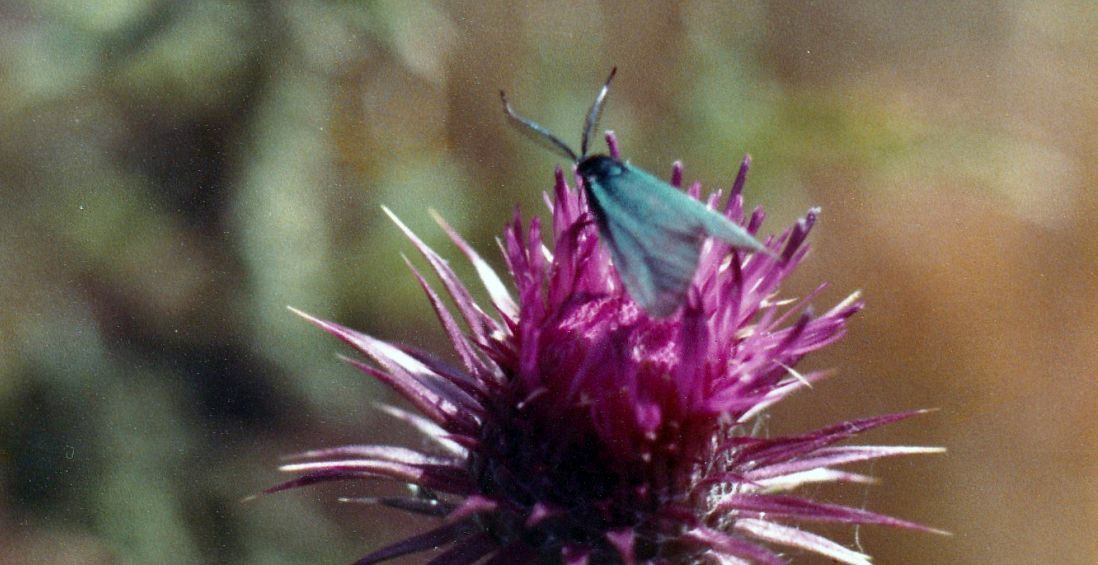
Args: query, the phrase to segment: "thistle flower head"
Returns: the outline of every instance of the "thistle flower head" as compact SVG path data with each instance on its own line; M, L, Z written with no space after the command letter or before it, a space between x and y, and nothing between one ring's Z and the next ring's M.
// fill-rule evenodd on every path
M545 197L552 213L548 227L535 217L526 226L517 212L500 241L512 285L508 285L446 222L439 222L477 271L491 298L490 308L479 307L444 259L393 217L434 270L453 305L453 312L423 274L408 264L434 308L460 362L458 367L427 354L302 314L370 359L347 361L401 393L419 413L389 406L383 409L431 438L431 451L375 444L311 451L283 469L300 475L268 492L327 481L354 479L399 481L417 487L408 497L359 499L433 517L437 522L427 531L371 553L359 562L371 563L445 546L435 561L448 564L541 562L594 563L783 562L781 552L789 548L814 552L844 563L867 563L869 557L798 527L802 522L836 522L927 529L915 524L858 509L812 501L789 493L806 482L866 482L870 478L834 467L887 456L936 451L917 447L837 445L855 434L913 415L909 413L846 422L794 437L762 437L755 433L755 419L768 407L824 376L820 373L799 374L794 368L803 356L842 337L847 319L863 307L857 293L818 316L808 304L825 286L799 299L782 298L778 287L807 254L806 238L817 218L815 209L766 244L772 254L744 254L712 239L705 242L693 285L679 314L661 319L649 317L626 292L600 240L583 191L570 186L558 168L554 190ZM755 235L765 219L761 208L745 216L741 194L749 162L746 158L721 211ZM676 163L670 183L681 186L682 168ZM718 191L705 199L714 208L722 201ZM702 191L697 183L687 193L698 199ZM543 244L543 231L550 231L552 244Z

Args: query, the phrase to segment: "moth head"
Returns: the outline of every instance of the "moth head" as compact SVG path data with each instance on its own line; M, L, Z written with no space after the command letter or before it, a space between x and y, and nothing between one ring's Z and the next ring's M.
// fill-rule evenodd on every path
M577 169L580 175L585 178L591 178L606 179L618 176L622 174L624 170L624 166L622 162L610 156L598 154L585 157L577 164Z

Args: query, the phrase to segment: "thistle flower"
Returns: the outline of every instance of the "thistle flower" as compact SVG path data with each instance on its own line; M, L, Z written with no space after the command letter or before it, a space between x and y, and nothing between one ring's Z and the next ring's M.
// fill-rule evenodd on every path
M374 563L421 551L445 547L432 564L550 562L579 563L782 563L782 548L804 549L844 563L869 563L868 556L798 527L803 522L874 524L930 531L923 526L859 509L812 501L788 493L809 482L868 482L871 478L834 467L894 455L936 452L933 448L890 446L842 446L838 443L864 431L912 416L914 412L850 421L791 437L761 437L755 428L761 412L825 374L801 374L792 369L802 357L841 338L847 319L863 307L857 292L819 316L808 305L826 285L798 300L781 299L778 286L807 255L806 239L818 215L813 209L782 235L765 240L771 254L743 254L716 240L706 241L687 301L679 313L663 320L649 317L626 293L604 249L583 192L571 188L560 168L550 197L552 249L542 243L542 225L536 216L526 228L517 211L500 241L515 294L474 250L440 218L438 222L476 270L491 299L491 310L479 307L445 260L387 211L432 267L457 311L457 318L423 275L409 263L453 346L460 368L419 351L297 312L370 359L346 361L397 390L420 414L387 405L382 410L422 432L434 446L428 451L385 445L356 445L306 452L282 470L300 475L267 493L338 479L393 480L414 486L410 496L358 499L438 519L433 528L368 554L358 563ZM745 218L741 194L750 160L745 157L722 212L756 235L765 217L760 208ZM683 170L676 162L670 183L680 188ZM698 199L702 187L695 183L687 193ZM615 158L617 146L611 132L607 138ZM716 208L719 191L706 198Z

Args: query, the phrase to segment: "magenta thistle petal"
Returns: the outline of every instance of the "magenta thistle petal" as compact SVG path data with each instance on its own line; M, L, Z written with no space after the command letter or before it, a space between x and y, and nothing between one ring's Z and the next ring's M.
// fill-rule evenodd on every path
M472 264L499 312L511 319L515 318L518 313L518 308L502 280L498 275L462 237L434 210L428 210L435 220Z
M383 211L391 218L429 262L438 275L464 317L475 337L482 338L487 332L487 328L495 326L494 320L479 310L468 291L449 267L448 263L423 242L386 207L382 207Z
M713 512L719 514L733 512L746 514L759 519L787 518L807 521L834 522L853 524L871 524L920 530L930 532L938 531L915 523L863 510L843 506L819 503L804 499L789 496L741 494L727 497L714 505Z
M448 462L410 464L388 461L360 459L356 460L338 460L285 465L280 469L286 472L303 473L305 477L333 478L342 476L379 478L420 485L439 490L465 495L474 490L464 469Z
M304 474L300 477L277 484L264 490L263 494L271 494L291 489L329 482L348 480L368 479L377 478L374 474L361 471L327 470L325 471L316 471Z
M782 297L781 284L809 254L808 237L820 214L815 208L782 233L761 238L768 252L744 254L719 241L705 241L684 307L669 318L651 318L628 295L603 245L583 192L572 187L559 167L546 200L552 218L524 223L518 210L498 241L509 276L501 277L453 228L432 212L437 222L475 270L492 303L481 309L444 259L386 209L441 282L437 293L423 272L408 262L453 348L455 363L298 312L307 320L351 346L366 358L345 360L402 395L417 413L386 405L379 408L429 439L423 451L396 446L356 445L306 451L281 468L299 476L265 491L272 492L324 482L348 480L405 482L415 487L413 496L344 499L387 506L438 521L435 528L369 554L360 563L375 563L422 551L442 549L430 563L687 563L707 560L722 563L783 563L782 547L808 551L842 563L865 564L869 557L800 527L800 523L831 522L936 531L905 520L784 494L810 482L871 483L873 477L833 468L893 456L941 452L925 447L839 445L865 432L922 413L910 412L843 422L798 436L767 438L752 434L753 420L771 406L829 375L821 371L801 373L796 367L805 356L842 338L848 320L864 306L857 291L819 315L813 306L826 284L801 297ZM766 216L760 208L746 214L743 192L751 157L744 158L722 208L720 191L705 196L697 182L686 191L757 236ZM670 184L681 188L686 175L681 162L673 164ZM612 153L617 151L616 137L606 134Z
M694 543L717 555L765 565L781 565L785 562L775 553L759 545L725 533L707 528L697 528L686 533L683 537L685 541Z
M616 550L623 565L632 565L636 562L635 551L636 532L629 528L607 531L605 537Z
M313 450L290 456L289 460L344 458L383 461L413 465L440 463L448 460L444 458L432 457L417 451L403 447L378 445L354 445L333 448ZM283 470L289 470L293 465L286 465Z
M444 525L419 535L411 537L378 550L356 561L354 565L369 565L385 561L409 554L436 548L480 533L480 529L470 521L466 521Z
M495 538L486 532L482 532L476 535L458 542L442 554L428 562L428 565L471 565L487 555L494 553L498 549Z
M841 465L887 457L906 455L941 453L945 450L938 448L903 446L848 446L846 447L824 448L816 451L813 455L773 465L763 467L748 472L743 475L744 480L758 481L764 479L786 476L819 468Z
M466 518L477 514L494 512L499 508L499 504L495 501L479 495L473 495L466 498L452 513L447 516L447 520L453 522L464 520Z
M450 337L451 344L468 372L473 373L483 372L487 368L461 332L456 321L426 280L405 256L405 261L427 296L446 333Z
M771 521L751 519L741 519L736 522L735 529L755 538L777 544L811 551L839 562L854 565L869 565L871 561L867 555L851 550L828 539L818 535Z

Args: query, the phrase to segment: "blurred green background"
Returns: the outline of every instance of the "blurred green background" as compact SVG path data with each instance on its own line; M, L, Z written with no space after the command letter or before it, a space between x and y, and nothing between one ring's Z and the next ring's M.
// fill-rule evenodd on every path
M342 348L287 311L286 304L428 350L448 351L431 311L400 257L415 252L379 210L385 204L471 276L426 212L436 208L499 267L494 238L518 203L526 214L544 212L540 199L560 161L507 128L496 92L506 87L518 108L574 143L587 106L612 65L620 68L603 121L635 164L665 174L676 158L709 187L728 187L743 152L756 159L745 197L769 210L766 232L780 231L813 204L824 207L813 254L786 289L796 295L827 279L834 284L817 306L823 308L861 287L870 307L853 321L849 337L804 366L840 368L839 376L774 411L774 431L802 431L843 419L922 407L940 411L877 433L867 441L947 446L948 455L885 461L867 470L883 478L883 485L816 494L951 530L952 538L878 529L830 530L887 563L1093 563L1098 561L1098 108L1098 15L1092 2L593 2L113 1L1 1L0 7L0 563L342 563L419 525L397 513L335 503L336 495L368 492L362 484L303 490L242 503L240 499L283 478L275 471L280 456L313 447L365 441L417 442L372 406L393 396L333 357Z

